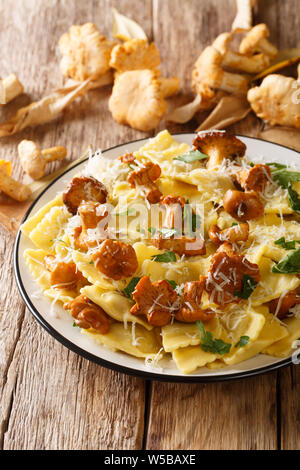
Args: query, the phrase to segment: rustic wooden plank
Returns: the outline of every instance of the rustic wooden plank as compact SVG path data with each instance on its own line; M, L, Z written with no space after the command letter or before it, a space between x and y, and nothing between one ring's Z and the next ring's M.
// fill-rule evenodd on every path
M280 448L293 450L300 448L299 429L300 431L300 408L299 403L300 375L299 366L294 366L285 369L279 372L278 407L279 422L278 423L278 444ZM270 28L271 38L279 49L298 47L300 43L300 3L296 0L287 0L283 2L271 0L267 0L261 2L257 18L257 22L266 22Z
M13 240L1 230L0 234L1 290L1 320L3 327L0 339L3 352L0 369L0 382L2 390L0 440L4 449L92 449L103 448L136 449L142 446L144 414L144 381L112 372L90 363L67 350L54 340L36 323L28 312L24 315L24 308L12 279L12 254ZM28 103L32 99L38 99L62 84L56 49L58 38L73 24L79 24L89 21L95 22L103 33L111 36L112 21L111 4L140 22L148 35L152 35L152 9L151 0L141 0L137 9L135 0L108 1L104 0L88 0L81 2L50 0L40 0L29 2L8 0L0 3L0 38L3 49L0 59L1 77L15 70L24 85L28 96L23 96L0 111L0 119L4 120L19 107ZM43 148L58 144L67 146L69 159L76 159L90 144L95 148L105 148L148 135L114 123L106 105L110 94L110 86L104 89L92 91L82 102L74 103L58 121L33 129L28 129L19 134L0 140L1 157L10 158L13 163L15 177L21 177L22 173L16 157L16 145L23 139L35 139Z
M285 369L280 372L280 429L281 433L280 444L281 449L288 450L300 450L300 404L299 400L300 390L300 368L298 364Z
M277 433L276 428L276 374L271 374L272 380L268 383L265 376L235 382L203 385L179 384L161 384L156 382L152 382L151 405L151 411L149 419L147 449L196 449L237 450L272 449L276 448Z
M276 373L265 376L231 384L220 384L203 386L152 384L147 442L147 449L185 449L275 449L277 445L276 406ZM224 0L214 0L200 3L196 0L190 0L187 5L180 0L154 0L154 20L153 24L154 40L161 46L164 70L169 74L177 73L182 83L182 90L185 95L191 93L190 78L193 64L205 46L210 44L219 33L230 31L235 12L235 2ZM245 135L257 136L259 122L252 113L243 121L231 127L231 131ZM173 131L183 130L193 132L198 124L192 121L184 126L167 125ZM185 426L181 426L184 419Z

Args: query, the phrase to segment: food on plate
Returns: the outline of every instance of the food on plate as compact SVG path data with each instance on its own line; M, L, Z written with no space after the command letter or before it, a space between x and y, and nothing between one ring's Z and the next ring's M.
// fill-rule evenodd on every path
M300 103L298 87L299 80L281 75L277 74L272 74L263 79L261 85L250 89L248 93L248 100L257 116L273 125L277 125L297 128L298 130L300 127ZM298 75L300 79L300 64L298 67Z
M127 71L117 76L114 83L112 94L109 100L109 108L115 120L121 124L126 124L136 129L143 131L149 131L157 127L167 110L167 103L165 98L178 91L179 87L179 82L177 78L170 79L158 77L156 72L152 70L147 69L145 70L133 70Z
M79 331L100 344L155 364L164 358L167 366L172 360L183 374L193 373L202 367L215 368L237 364L261 353L285 358L292 353L294 341L300 336L300 268L299 213L300 171L275 161L262 161L260 155L248 157L245 143L224 131L213 131L196 134L192 146L175 139L166 131L162 131L136 151L124 153L115 159L107 158L98 151L90 157L83 171L72 178L64 191L24 222L21 229L34 246L25 250L24 255L29 270L51 305L50 314L62 314L62 309L55 309L56 302L61 304ZM9 165L2 163L3 172L10 173Z
M110 59L112 50L116 43L107 39L102 35L93 23L88 23L81 25L71 25L69 32L62 35L58 45L62 58L60 64L61 70L64 76L80 81L84 81L89 78L96 80L110 70Z
M2 106L8 103L14 99L18 96L23 93L24 89L23 85L21 83L18 78L15 74L11 74L2 80L0 76L0 106Z
M102 203L106 202L107 195L107 191L105 187L102 183L92 176L79 176L72 179L68 185L63 193L63 201L68 210L71 214L76 215L77 212L82 202L98 202Z
M28 186L14 179L11 175L11 166L10 162L4 160L0 160L0 191L1 191L15 200L21 202L28 200L31 195L31 191Z
M61 146L52 147L48 149L41 150L35 142L27 140L22 140L18 146L18 153L21 165L24 171L30 176L34 179L37 180L44 176L47 163L54 161L58 161L63 160L66 156L67 151L65 147Z

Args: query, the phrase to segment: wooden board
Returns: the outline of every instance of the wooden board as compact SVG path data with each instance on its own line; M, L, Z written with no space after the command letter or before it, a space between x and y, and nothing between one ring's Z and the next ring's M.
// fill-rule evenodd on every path
M79 357L62 346L45 332L25 309L13 280L12 260L13 238L0 229L0 313L1 329L0 338L1 352L0 375L1 402L0 445L3 449L167 449L300 449L299 404L300 378L298 367L247 380L222 384L200 385L185 385L150 382L106 370ZM0 0L0 36L2 51L0 59L0 77L16 71L27 93L0 110L0 119L4 120L20 107L62 85L62 79L58 66L57 41L70 25L93 20L104 34L110 35L112 26L111 5L115 6L123 13L134 18L156 42L161 52L164 74L180 76L183 94L175 99L185 103L191 95L190 82L191 67L201 50L220 33L230 29L234 16L234 0L138 0L122 0L116 1L98 0L37 0L33 2L20 0ZM14 175L19 179L22 174L16 155L16 147L22 139L35 139L43 148L58 144L67 146L69 160L77 159L90 144L95 148L105 148L150 135L116 124L107 109L110 87L89 93L89 98L72 105L58 121L33 129L28 129L15 136L0 140L0 158L8 158L14 163ZM284 48L300 45L299 0L263 0L256 22L266 21L278 46ZM259 121L251 114L243 122L232 127L233 131L246 135L258 135ZM183 126L167 124L170 131L193 131L198 126L194 120ZM163 121L158 129L166 127Z

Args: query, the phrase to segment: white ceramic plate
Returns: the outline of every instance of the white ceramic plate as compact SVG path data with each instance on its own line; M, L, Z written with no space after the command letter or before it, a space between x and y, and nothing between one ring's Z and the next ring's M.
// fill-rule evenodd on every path
M25 249L32 247L32 243L19 231L16 240L14 261L15 275L20 292L28 308L45 329L60 342L73 351L86 358L108 368L130 374L157 380L183 382L209 382L230 380L264 373L282 367L291 363L291 358L281 359L265 355L259 355L234 366L228 366L219 370L210 370L206 368L200 368L194 373L187 375L182 374L176 367L172 360L165 359L159 362L159 367L153 368L146 365L144 361L121 352L114 352L98 344L88 337L80 333L80 329L72 327L73 321L69 314L58 305L54 306L56 316L50 311L51 303L46 297L36 295L38 287L28 271L23 258L23 253ZM257 139L239 136L247 146L247 156L255 161L275 162L287 164L295 164L300 166L300 153L282 146ZM32 205L25 216L24 221L63 190L68 182L86 165L84 161L59 177L49 185ZM144 139L108 149L104 153L106 157L115 158L126 152L132 152L140 148L148 139ZM174 137L179 141L191 144L195 134L179 134Z

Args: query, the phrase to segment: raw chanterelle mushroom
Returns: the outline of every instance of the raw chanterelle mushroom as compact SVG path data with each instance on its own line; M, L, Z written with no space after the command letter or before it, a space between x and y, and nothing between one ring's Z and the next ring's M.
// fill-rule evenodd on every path
M229 47L234 35L231 33L223 33L218 36L212 45L216 49L221 53L223 57L222 62L222 66L229 67L238 71L245 72L251 74L257 74L264 70L270 63L270 57L262 53L257 54L253 55L245 55L241 53L233 51Z
M58 44L62 57L60 64L61 70L64 76L72 78L79 81L83 81L89 78L95 80L107 72L110 68L109 64L112 50L116 42L107 40L104 36L101 35L96 26L92 23L87 23L83 25L74 25L70 27L69 32L62 35Z
M234 136L224 131L208 131L206 132L199 132L193 142L194 148L207 155L208 155L207 168L210 169L220 165L224 159L231 159L237 157L243 157L247 148L244 143Z
M143 131L149 131L155 128L163 117L167 110L167 103L164 98L177 92L179 88L179 80L176 78L158 78L156 72L152 70L134 70L125 72L117 76L109 102L109 108L115 120L121 124L127 124L136 129Z
M7 78L1 79L0 77L0 106L4 105L8 103L18 96L23 93L24 89L23 86L16 75L15 74L11 74L6 77Z
M272 125L278 125L290 127L300 128L300 95L298 81L292 78L276 74L273 74L268 76L264 79L259 87L255 87L249 90L248 95L248 100L257 116L267 121ZM298 75L300 79L300 64L298 67Z
M35 180L41 179L44 175L47 163L52 161L63 160L66 156L66 148L61 146L52 147L48 149L40 150L38 146L35 142L27 140L22 140L18 146L18 152L21 164L24 171Z
M254 53L261 52L268 56L272 59L277 55L278 49L267 39L270 34L269 30L266 24L262 23L255 26L251 29L243 39L240 44L240 48L239 49L240 53L248 55L253 55Z
M155 70L160 64L160 56L159 51L154 43L149 44L145 39L133 39L114 47L111 55L110 66L121 73L130 70L150 69Z
M221 90L225 92L236 94L246 94L248 89L248 78L245 76L240 74L228 72L222 69L223 55L214 46L208 46L199 57L195 64L192 74L192 87L195 93L201 95L203 101L209 101L215 97L215 90Z

